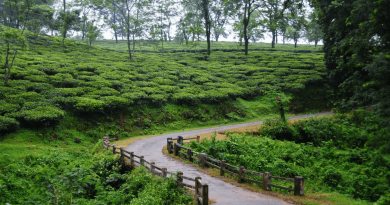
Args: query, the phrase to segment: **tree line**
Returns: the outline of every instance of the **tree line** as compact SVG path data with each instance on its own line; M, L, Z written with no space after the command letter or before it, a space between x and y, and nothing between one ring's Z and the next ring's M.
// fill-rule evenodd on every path
M305 37L308 41L317 44L322 38L322 32L317 23L318 15L316 11L311 11L307 3L300 0L179 0L66 0L60 1L52 0L0 0L0 24L13 28L26 29L37 34L42 33L60 36L64 39L75 34L82 40L87 40L90 45L100 36L103 30L110 30L117 43L119 39L126 40L130 59L134 58L137 41L149 40L164 51L164 42L175 40L187 45L197 44L201 40L206 40L208 44L207 48L210 55L210 42L230 35L228 27L238 34L237 38L241 45L245 45L245 54L248 54L248 46L250 41L255 42L263 38L266 32L270 32L272 36L272 45L273 49L281 37L284 44L286 39L293 40L296 46L298 39Z

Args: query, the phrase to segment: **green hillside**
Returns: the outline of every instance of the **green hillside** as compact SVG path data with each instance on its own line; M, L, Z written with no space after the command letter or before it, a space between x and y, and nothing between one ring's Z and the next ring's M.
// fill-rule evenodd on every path
M114 132L125 131L131 133L164 123L192 119L201 122L195 126L205 126L246 117L261 117L275 112L268 107L257 112L237 108L236 104L248 105L242 102L262 101L261 96L271 89L299 96L299 93L307 92L306 86L321 87L325 73L322 53L315 52L275 51L252 51L249 56L244 56L242 52L231 52L215 51L209 58L201 53L146 53L136 52L135 60L129 60L127 53L119 49L113 50L100 46L89 47L83 43L67 39L63 48L61 38L26 34L30 48L17 56L10 77L9 86L4 86L4 80L0 81L0 119L2 133L9 133L21 127L51 127L59 123L64 116L75 115L81 117L94 116L93 120L100 123L104 121L100 116L121 117L121 126L101 129ZM85 126L79 129L88 130L91 125L83 123L76 123ZM226 108L219 112L221 106Z

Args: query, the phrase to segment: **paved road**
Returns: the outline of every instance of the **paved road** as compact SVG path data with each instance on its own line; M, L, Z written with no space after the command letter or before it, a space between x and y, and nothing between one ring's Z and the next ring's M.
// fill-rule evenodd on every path
M184 175L193 178L197 176L201 177L203 182L207 183L209 186L209 198L216 201L216 205L237 205L235 204L244 205L283 205L290 204L282 200L258 193L252 192L225 182L218 178L215 178L198 171L201 168L190 165L167 156L163 155L162 149L166 144L167 138L181 136L186 137L199 134L247 126L263 124L263 121L247 123L223 126L211 128L189 131L175 133L152 137L136 141L126 148L127 151L133 151L134 154L144 156L146 160L150 162L154 161L157 167L166 167L169 172L182 171ZM301 115L288 118L291 119L295 119L304 118L312 116L324 115L331 114L331 112L325 112L323 113L308 115Z

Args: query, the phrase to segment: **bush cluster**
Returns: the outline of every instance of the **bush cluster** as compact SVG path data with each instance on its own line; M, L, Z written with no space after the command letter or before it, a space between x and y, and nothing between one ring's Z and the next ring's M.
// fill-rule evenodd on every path
M306 179L305 190L333 192L333 191L366 200L374 201L378 200L378 204L383 204L388 198L387 192L390 188L390 161L384 157L380 150L366 148L364 142L369 142L375 134L374 130L369 122L373 120L372 113L345 115L332 118L314 118L289 125L285 123L275 121L270 124L266 124L260 131L261 135L257 137L247 134L228 134L229 139L221 140L215 140L215 136L210 140L204 140L199 143L193 142L189 146L197 152L206 153L217 160L224 160L228 163L237 166L243 166L247 169L259 172L270 172L275 176L289 177L302 176ZM250 176L260 181L263 179Z
M38 155L30 155L20 159L4 155L0 156L0 202L7 204L102 204L173 204L189 204L194 199L190 196L182 193L177 187L177 182L172 178L166 179L156 178L149 172L144 167L140 167L130 172L124 170L118 161L118 157L114 156L109 152L105 152L100 148L95 148L102 145L100 141L95 147L93 155L90 150L84 150L76 152L65 151L60 149L47 150Z

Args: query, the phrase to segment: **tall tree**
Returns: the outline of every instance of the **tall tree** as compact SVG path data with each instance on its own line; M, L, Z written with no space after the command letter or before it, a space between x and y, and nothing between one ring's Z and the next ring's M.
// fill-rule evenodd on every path
M309 14L309 21L307 26L305 35L308 40L308 42L314 42L315 46L316 47L319 41L322 40L323 36L323 33L319 23L318 22L318 11L314 10L313 12Z
M227 37L227 34L224 27L228 23L229 11L227 5L224 0L212 0L210 4L210 18L212 23L212 27L214 35L215 41L219 42L218 41L220 36Z
M241 18L238 22L242 22L242 37L244 38L245 54L246 55L248 55L249 40L250 38L248 31L249 26L252 19L252 15L263 5L261 5L262 1L260 0L233 0L231 1L227 1L226 4L228 4L230 9L230 12L234 14L238 13L238 17ZM238 28L238 26L235 27Z
M293 40L295 48L297 47L297 43L300 38L304 37L304 33L306 26L307 22L305 18L305 13L303 10L299 10L295 15L292 15L291 19L289 19L290 26L287 29L287 38Z
M101 33L100 29L96 26L92 25L94 24L93 20L92 22L87 22L87 27L86 31L87 29L86 37L88 40L90 47L94 41L95 42L97 38L98 38Z
M247 38L255 42L260 39L264 38L263 32L264 34L265 30L263 28L262 21L259 21L261 14L259 11L255 11L252 15L252 17L249 22L247 28L247 33L246 31ZM242 18L240 18L239 17L240 21L236 21L233 25L233 31L238 32L239 36L240 47L242 44L242 39L244 38ZM239 16L243 13L238 13L238 17Z
M381 127L390 127L390 81L388 77L390 73L390 16L387 14L390 9L390 0L373 1L355 0L336 1L326 0L318 0L315 4L316 8L320 11L319 22L324 33L324 40L325 62L330 82L335 94L335 106L341 111L348 111L354 108L376 104L375 109L379 117L383 118ZM390 147L389 134L383 134L383 138L372 140L379 146L386 146L382 149L389 153Z
M90 1L92 0L75 0L74 2L74 6L79 8L81 16L80 21L81 19L80 24L81 24L79 29L82 33L82 41L85 38L88 31L87 25L88 21L92 22L93 20L98 21L98 19L95 19L95 10L93 2Z
M19 50L24 50L27 48L28 44L23 32L24 30L21 31L17 29L13 29L8 27L2 26L0 26L0 39L1 50L3 50L5 54L3 67L4 71L4 80L5 86L8 86L8 82L15 59L18 54ZM0 61L1 63L3 60ZM2 55L1 58L3 58Z
M201 5L202 9L202 13L205 23L206 38L207 42L207 55L210 55L211 53L211 44L210 40L211 36L211 22L209 8L210 4L209 0L202 0Z
M269 30L271 32L272 38L272 48L275 48L275 46L277 39L277 31L283 23L283 21L286 17L286 15L287 11L295 9L302 9L303 5L301 0L264 0L262 6L262 16L264 20L266 26Z

